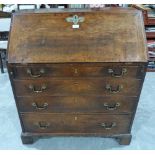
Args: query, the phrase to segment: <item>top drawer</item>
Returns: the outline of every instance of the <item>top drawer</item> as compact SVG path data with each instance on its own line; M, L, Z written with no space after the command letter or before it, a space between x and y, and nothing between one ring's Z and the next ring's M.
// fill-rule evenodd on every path
M18 79L30 79L48 77L103 77L124 78L135 78L140 79L143 77L144 71L144 66L132 66L117 64L102 64L98 65L91 63L93 64L53 64L49 65L43 64L44 65L39 64L35 65L17 66L14 69L15 75L14 77Z

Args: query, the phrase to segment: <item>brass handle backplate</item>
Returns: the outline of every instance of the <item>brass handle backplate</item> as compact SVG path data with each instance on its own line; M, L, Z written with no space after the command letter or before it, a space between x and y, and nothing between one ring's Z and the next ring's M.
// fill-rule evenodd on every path
M29 85L29 89L33 91L31 92L37 93L41 93L47 88L46 85L43 85L40 87L41 88L37 90L34 85Z
M109 84L106 85L106 90L110 91L108 92L110 93L114 93L112 94L120 92L123 88L123 85L119 85L115 88L117 89L113 89L113 87Z
M114 127L116 127L116 123L114 122L109 122L111 123L107 122L109 123L106 122L105 123L101 123L101 127L102 127L107 130L109 130L113 128Z
M117 102L118 103L116 103L113 105L109 105L108 103L104 103L104 107L106 107L106 110L113 111L111 110L116 110L118 106L119 108L121 104Z
M41 77L43 73L44 75L45 71L44 69L40 69L39 73L38 74L34 74L32 73L32 69L28 68L27 70L27 74L31 75L30 76L30 77L35 78Z
M45 103L41 106L40 106L36 103L34 102L33 101L32 106L38 110L43 110L47 108L48 107L48 103Z
M35 124L41 129L45 129L49 128L50 124L50 123L43 121L41 121Z
M122 68L121 72L119 73L121 74L116 73L113 69L108 69L108 73L111 74L112 77L120 77L124 76L127 72L127 69L126 68Z

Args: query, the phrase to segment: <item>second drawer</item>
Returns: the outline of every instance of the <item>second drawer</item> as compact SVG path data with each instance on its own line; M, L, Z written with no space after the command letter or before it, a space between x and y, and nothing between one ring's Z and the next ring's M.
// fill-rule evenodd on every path
M96 78L92 79L90 78L84 79L54 79L34 80L14 80L16 95L19 96L38 96L42 95L51 96L70 96L79 95L77 96L84 95L93 95L97 96L102 95L106 96L107 95L111 95L115 96L117 95L134 96L138 96L140 92L141 88L141 80L128 79L126 80L119 79L111 80L107 78Z

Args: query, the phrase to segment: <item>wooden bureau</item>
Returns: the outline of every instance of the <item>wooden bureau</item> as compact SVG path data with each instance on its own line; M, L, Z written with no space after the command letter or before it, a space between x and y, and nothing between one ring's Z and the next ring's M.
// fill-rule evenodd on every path
M35 138L43 136L92 136L113 137L117 139L120 144L129 144L131 140L131 129L145 75L147 63L147 58L145 40L145 35L142 16L141 12L133 9L111 8L99 9L101 10L87 9L58 9L22 12L14 13L12 18L8 49L8 70L17 106L22 128L22 133L21 137L24 144L33 143Z

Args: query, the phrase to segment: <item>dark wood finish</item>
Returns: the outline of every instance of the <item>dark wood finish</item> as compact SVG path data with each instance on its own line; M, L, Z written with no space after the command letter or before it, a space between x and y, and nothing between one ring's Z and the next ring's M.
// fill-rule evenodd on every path
M21 135L21 139L23 144L33 144L34 140L35 139L31 136L27 136L27 135L22 133Z
M132 137L132 135L130 134L124 134L124 135L119 137L118 135L117 139L120 145L129 145L131 141Z
M121 79L128 78L135 78L140 79L144 73L143 71L144 67L143 65L137 64L136 66L127 64L122 65L122 63L113 63L107 64L103 63L94 65L90 64L83 63L85 64L57 64L53 65L49 64L45 65L44 64L40 65L30 65L26 66L26 65L21 66L21 65L15 67L15 75L14 75L16 79L35 79L49 77L111 77L120 76ZM126 69L126 72L122 74L123 69ZM113 72L112 74L110 71L111 69Z
M111 96L107 97L103 97L99 96L100 97L82 96L68 96L62 97L56 96L50 97L52 96L46 96L46 98L42 97L31 97L27 96L29 97L17 97L18 107L19 105L19 110L22 112L29 112L48 113L52 112L55 113L117 113L124 113L124 114L128 113L132 113L137 103L137 98L135 97L128 97L114 96L116 97Z
M111 134L121 134L129 132L129 126L131 118L131 115L105 115L99 114L95 115L91 115L83 114L85 115L73 114L36 114L30 113L28 114L22 114L22 120L24 123L24 127L27 132L34 133L32 132L41 133L49 133L47 132L56 133L92 133ZM116 123L115 124L115 125L112 124Z
M73 136L80 137L78 136L82 137L80 136L91 137L99 137L97 136L104 138L115 138L121 146L122 145L129 145L131 141L132 137L132 135L130 134L119 134L111 135L105 134L105 135L102 133L30 133L26 132L21 134L22 143L25 144L31 144L39 138L47 136L47 137L62 136L66 137L67 136Z
M87 95L104 96L111 95L115 96L116 95L137 96L139 95L139 90L141 86L141 80L134 80L130 79L126 80L118 79L112 80L114 79L104 78L92 79L88 78L82 79L78 79L74 78L74 79L56 79L36 80L15 80L14 83L17 96L40 96L44 95L57 96L80 95ZM107 85L109 85L110 89L107 89Z
M126 145L130 143L131 137L131 129L145 75L147 63L147 59L144 30L142 17L140 12L132 9L110 8L106 8L102 10L86 9L70 9L55 10L27 11L13 14L10 39L8 49L8 69L11 82L22 127L22 132L21 139L24 144L33 143L34 138L45 136L93 136L112 137L118 139L120 144ZM72 17L74 14L85 18L85 22L80 23L80 29L72 29L72 23L66 21L66 17Z

